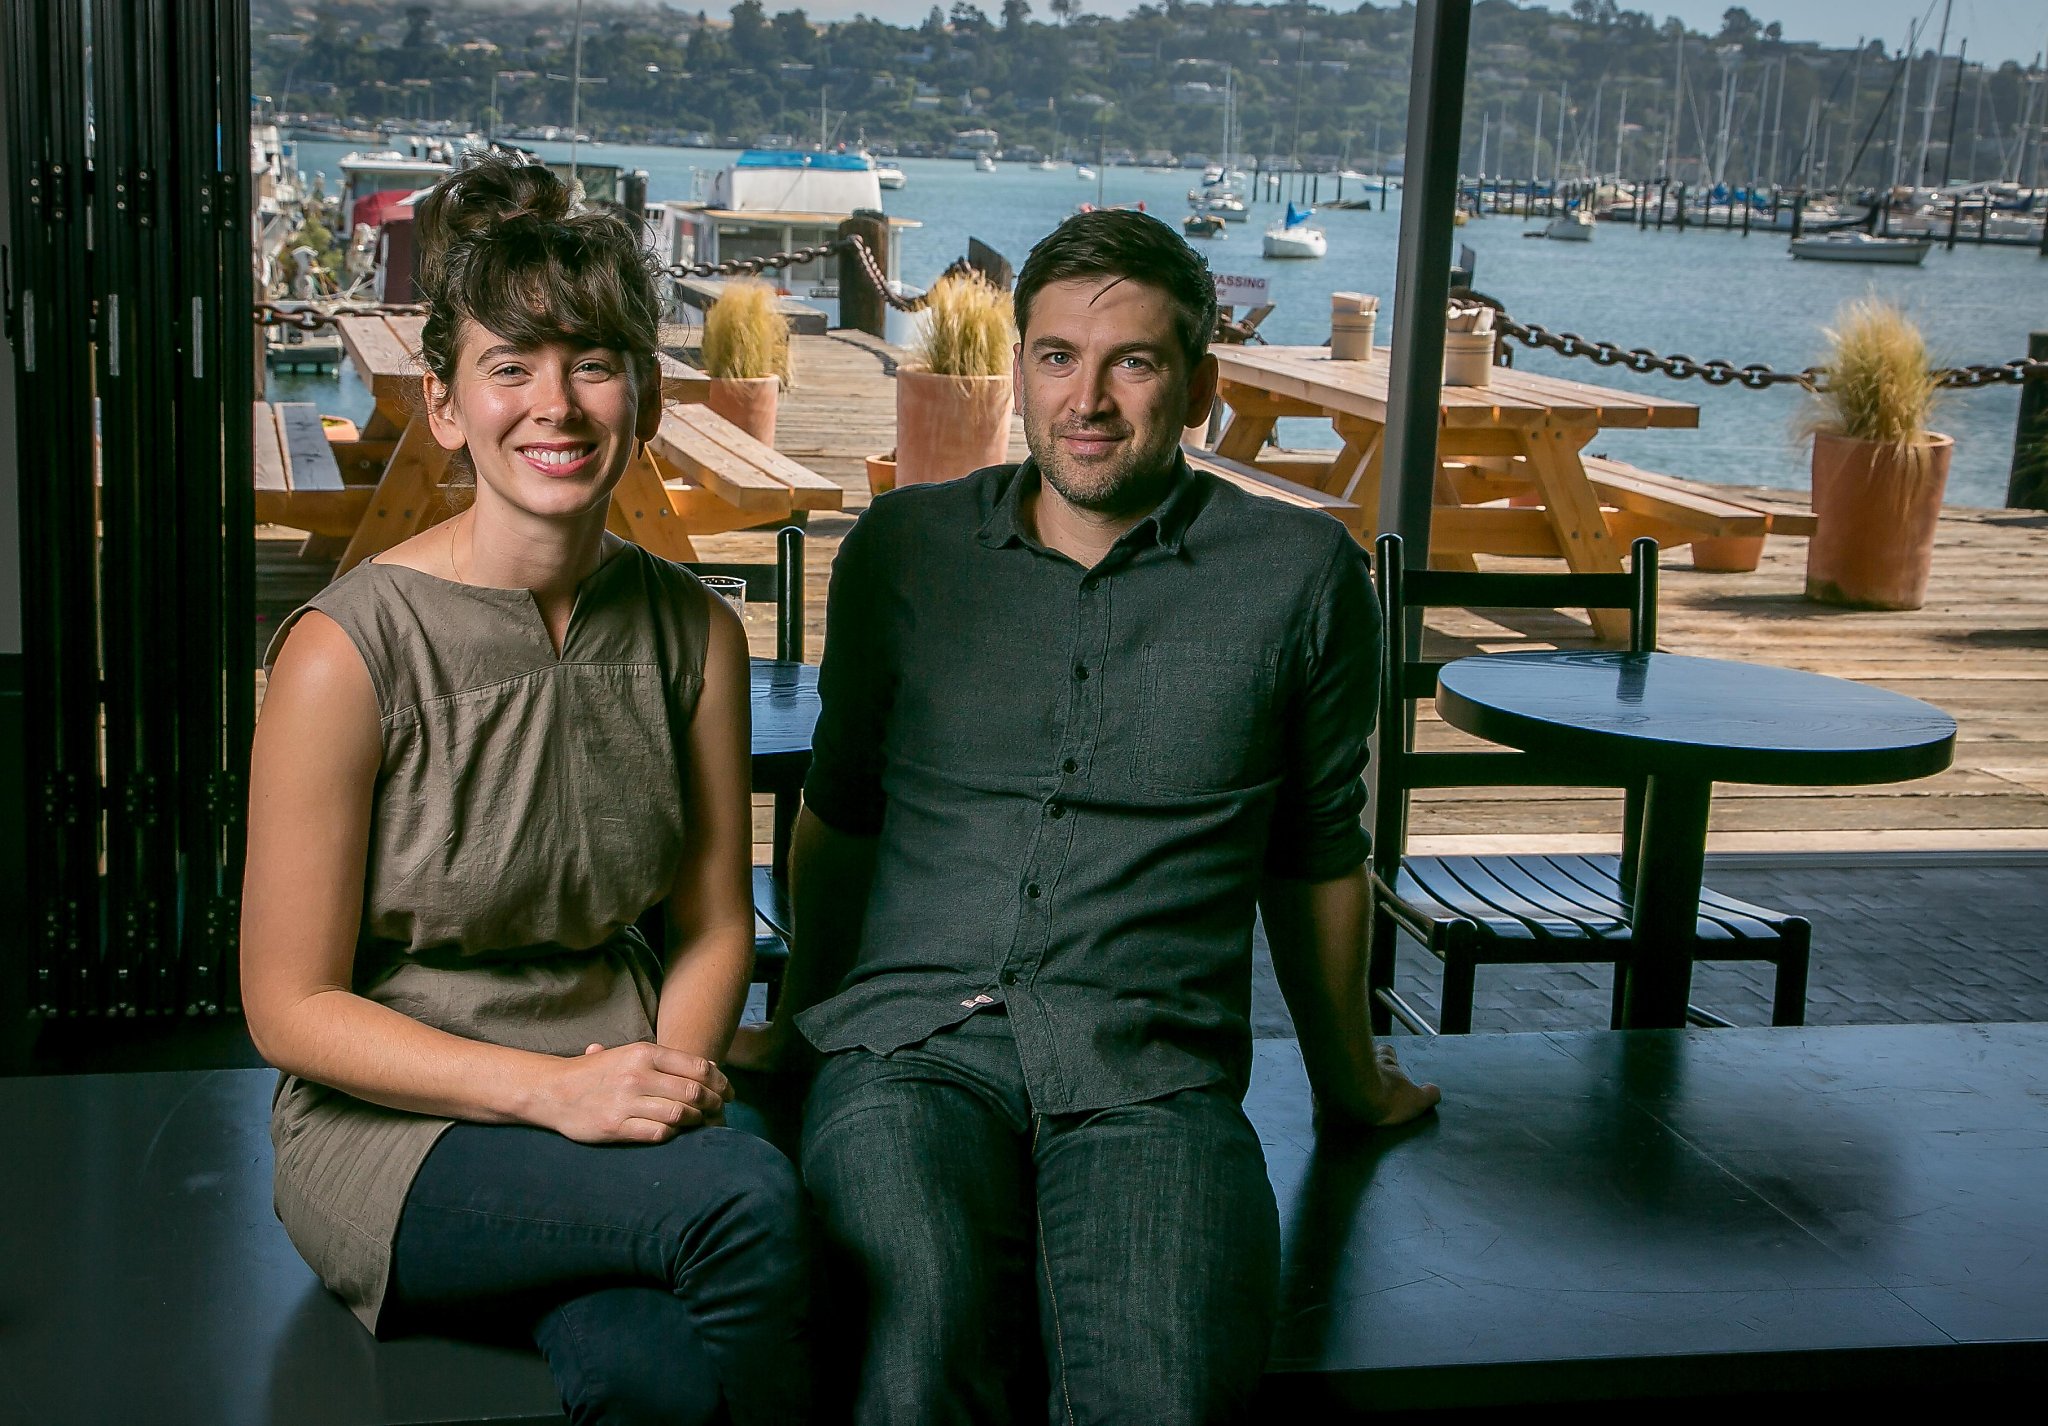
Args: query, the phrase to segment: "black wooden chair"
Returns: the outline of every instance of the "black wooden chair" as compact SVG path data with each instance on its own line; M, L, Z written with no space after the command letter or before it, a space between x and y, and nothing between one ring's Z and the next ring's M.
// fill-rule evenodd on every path
M772 602L776 608L776 659L789 662L803 662L805 647L804 531L793 525L778 530L774 563L734 563L692 562L687 567L700 576L721 576L745 580L748 604ZM752 894L756 918L769 929L756 937L754 981L767 984L771 1009L787 963L791 923L787 885L787 858L800 795L799 786L775 788L770 863L752 867ZM653 946L664 945L661 908L658 904L643 916L639 925Z
M1414 751L1415 702L1433 698L1441 662L1408 659L1404 634L1410 611L1436 607L1503 609L1620 608L1629 610L1632 652L1654 650L1657 545L1647 538L1634 542L1631 574L1553 574L1404 570L1400 538L1388 533L1376 542L1376 578L1385 620L1375 795L1370 991L1373 1028L1385 1034L1395 1019L1417 1034L1435 1033L1393 986L1398 932L1406 930L1444 964L1440 1032L1469 1033L1478 965L1601 962L1615 965L1614 1015L1617 1026L1633 941L1629 918L1646 788L1591 768L1522 752ZM1491 786L1625 788L1621 856L1562 854L1406 856L1409 795L1413 789ZM1809 922L1703 889L1695 959L1763 961L1776 966L1772 1024L1802 1025L1811 930ZM1694 1024L1727 1026L1727 1020L1689 1005L1687 1018Z

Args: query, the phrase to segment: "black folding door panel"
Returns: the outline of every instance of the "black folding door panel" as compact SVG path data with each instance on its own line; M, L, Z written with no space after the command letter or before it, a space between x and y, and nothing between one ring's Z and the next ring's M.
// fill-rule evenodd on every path
M100 430L102 646L106 772L106 1010L116 1014L163 1011L175 1000L177 973L176 899L177 671L183 659L178 593L181 555L174 515L177 487L186 475L174 457L177 422L175 344L170 328L172 249L166 180L172 177L171 77L160 32L163 0L96 0L92 13L94 289L99 317L96 348Z
M183 1004L187 1012L210 1013L238 1005L237 941L248 749L254 714L254 679L247 660L253 621L253 502L251 414L254 362L252 226L247 125L250 109L248 0L156 0L174 21L168 39L178 58L175 107L180 193L172 328L181 338L174 365L179 394L177 543L185 561L180 571L179 749L179 850L183 869Z
M99 909L100 815L99 690L92 347L87 198L86 7L82 0L6 0L0 11L7 33L12 231L9 244L10 330L17 380L23 642L24 731L28 829L23 876L30 906L29 1005L45 1014L60 1014L105 1004Z

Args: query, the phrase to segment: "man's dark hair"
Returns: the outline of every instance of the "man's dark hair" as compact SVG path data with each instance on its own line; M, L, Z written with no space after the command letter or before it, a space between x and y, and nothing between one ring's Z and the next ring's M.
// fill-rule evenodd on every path
M1144 213L1115 209L1082 213L1069 217L1032 249L1019 272L1014 294L1014 311L1020 338L1028 339L1030 312L1036 294L1049 283L1099 277L1138 281L1164 291L1173 304L1177 337L1191 368L1206 352L1218 317L1214 281L1205 259L1165 222Z

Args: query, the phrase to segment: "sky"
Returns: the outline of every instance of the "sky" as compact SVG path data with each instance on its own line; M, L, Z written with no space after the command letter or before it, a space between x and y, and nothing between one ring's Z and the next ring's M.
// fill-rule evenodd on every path
M1817 40L1831 47L1847 47L1866 37L1881 37L1892 51L1903 45L1910 22L1925 17L1928 35L1922 48L1932 48L1940 23L1943 0L1752 0L1745 6L1761 21L1779 20L1791 40ZM2010 59L2026 64L2048 43L2048 0L1954 0L1947 51L1953 55L1960 37L1968 35L1970 58L1995 63ZM846 19L859 12L898 24L922 21L934 0L811 0L803 7L812 19ZM1694 31L1715 32L1731 0L1621 0L1623 8L1647 11L1659 21L1676 14ZM1082 0L1085 12L1112 15L1128 14L1139 0ZM1033 0L1036 18L1049 20L1052 14L1043 0ZM786 7L795 0L766 0L770 13ZM1000 8L1000 0L982 0L981 8L994 15ZM1556 0L1546 7L1565 12L1570 0ZM717 12L716 0L703 0L704 8ZM1322 0L1342 9L1344 0Z

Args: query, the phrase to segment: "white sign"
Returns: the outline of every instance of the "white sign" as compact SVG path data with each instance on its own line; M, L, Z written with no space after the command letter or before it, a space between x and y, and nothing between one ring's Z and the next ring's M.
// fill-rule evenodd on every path
M1243 307L1263 305L1268 302L1268 280L1262 276L1249 276L1218 273L1213 275L1219 305Z

